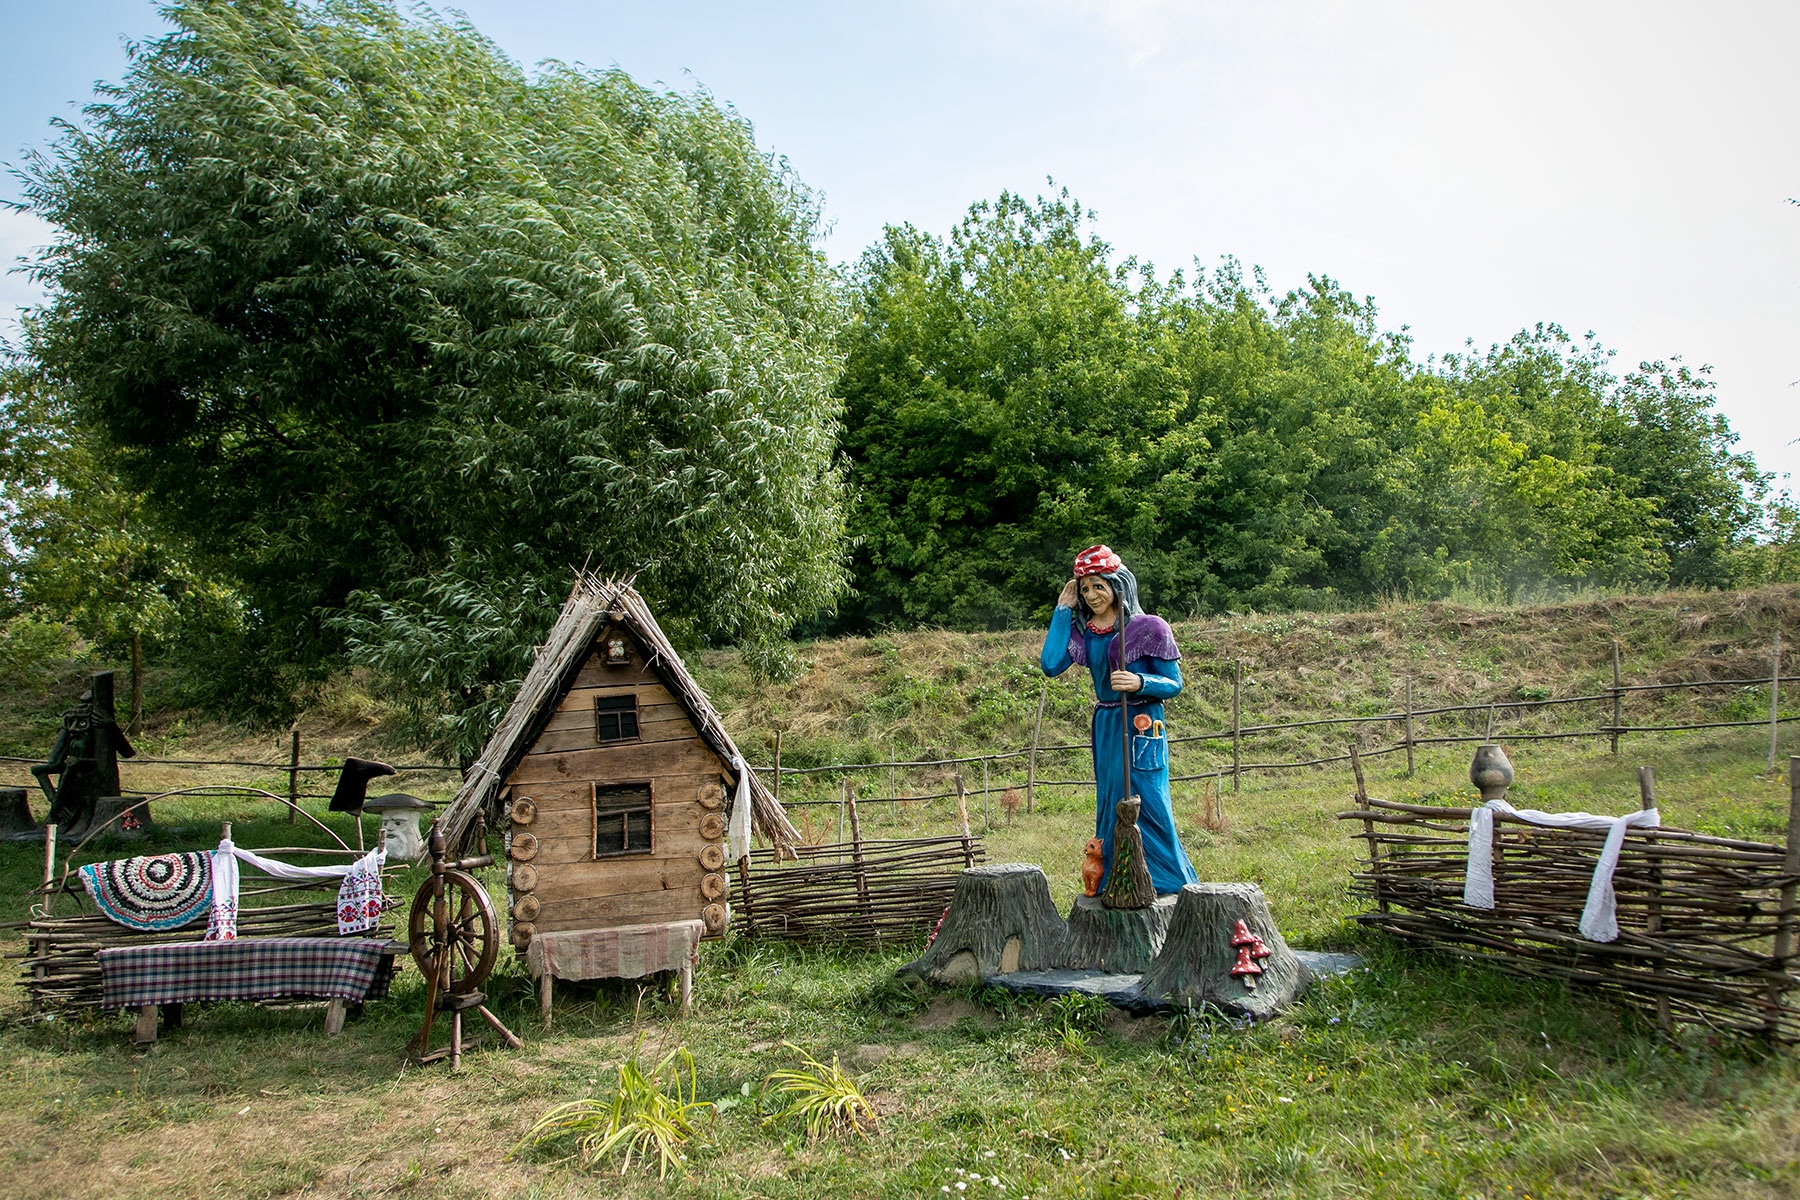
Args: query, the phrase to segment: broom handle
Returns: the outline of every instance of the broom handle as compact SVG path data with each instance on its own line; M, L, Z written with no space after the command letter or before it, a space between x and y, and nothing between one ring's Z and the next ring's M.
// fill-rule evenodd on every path
M1122 799L1131 796L1131 754L1130 750L1131 722L1129 711L1129 693L1119 692L1122 718L1122 742L1123 788ZM1123 672L1126 668L1125 638L1128 619L1121 595L1118 599L1118 615L1116 623L1118 632L1119 670Z

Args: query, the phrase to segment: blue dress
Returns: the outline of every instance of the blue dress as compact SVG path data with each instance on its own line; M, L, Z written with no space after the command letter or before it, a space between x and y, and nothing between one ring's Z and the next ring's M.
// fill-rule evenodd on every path
M1148 731L1133 729L1131 791L1142 799L1139 824L1152 883L1158 894L1171 893L1198 879L1176 834L1170 795L1168 746L1162 701L1178 695L1183 687L1177 659L1140 655L1125 668L1142 677L1142 691L1132 695L1128 706L1134 725L1140 713L1151 720ZM1098 704L1093 715L1091 735L1097 787L1095 835L1103 840L1103 864L1110 873L1117 802L1125 795L1121 749L1122 725L1119 706L1122 698L1109 684L1116 631L1096 634L1083 627L1080 635ZM1041 666L1046 675L1059 676L1076 661L1071 638L1074 610L1059 605L1055 612L1041 652ZM1173 639L1157 617L1135 617L1129 639L1134 649L1140 644L1135 627L1138 622L1155 622L1163 632L1162 641L1173 655Z

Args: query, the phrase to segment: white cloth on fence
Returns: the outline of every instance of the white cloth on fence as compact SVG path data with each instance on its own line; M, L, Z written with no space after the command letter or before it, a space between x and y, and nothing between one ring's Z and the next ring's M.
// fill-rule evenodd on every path
M728 824L728 862L738 862L749 854L751 839L751 813L753 801L750 783L750 769L740 756L733 763L733 769L737 772L738 780Z
M353 863L313 867L304 867L273 860L236 846L230 839L223 839L211 854L213 893L206 940L235 940L238 909L240 861L273 878L288 882L302 882L334 878L342 879L339 896L341 911L346 891L361 891L369 872L373 871L377 880L386 857L384 849L371 850ZM339 932L347 932L340 915Z
M1621 853L1625 832L1629 827L1654 828L1661 824L1657 809L1640 810L1621 817L1609 817L1580 812L1554 814L1537 810L1518 810L1500 799L1471 810L1463 903L1473 908L1494 909L1495 903L1492 857L1494 814L1499 813L1537 826L1603 832L1607 835L1594 870L1578 929L1589 940L1602 943L1614 941L1619 935L1613 878Z

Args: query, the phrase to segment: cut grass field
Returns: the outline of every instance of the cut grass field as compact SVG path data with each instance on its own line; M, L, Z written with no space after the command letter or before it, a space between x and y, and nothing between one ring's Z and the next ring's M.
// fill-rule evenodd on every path
M499 1015L528 1040L524 1051L477 1050L457 1075L400 1062L423 998L414 972L336 1039L322 1037L320 1011L200 1005L148 1055L133 1050L125 1017L44 1021L21 1017L0 1032L0 1100L9 1116L0 1153L0 1194L10 1197L329 1196L463 1197L664 1196L1083 1196L1774 1197L1800 1194L1800 1072L1795 1054L1685 1028L1672 1041L1591 996L1404 949L1360 931L1348 885L1355 845L1333 814L1350 806L1348 772L1331 769L1247 777L1219 833L1198 828L1199 791L1177 791L1178 819L1201 877L1259 881L1288 939L1301 948L1357 950L1366 968L1318 987L1281 1019L1253 1028L1202 1015L1134 1020L1090 1003L1025 1001L981 989L916 993L893 974L918 948L806 949L735 939L703 947L690 1016L655 988L559 988L556 1027L542 1030L528 980L509 954L489 986ZM1794 591L1445 616L1440 607L1334 617L1252 618L1180 630L1194 691L1181 721L1203 725L1220 676L1198 644L1258 650L1259 716L1340 711L1390 702L1401 662L1457 674L1458 689L1543 687L1564 695L1610 672L1610 648L1580 657L1572 650L1625 625L1639 675L1755 664L1775 620L1797 642ZM706 656L707 684L758 761L757 730L770 721L823 762L902 740L947 753L1013 745L1032 708L975 694L987 674L1010 680L1033 645L1028 635L925 635L809 646L813 672L793 685L755 686L723 655ZM1752 729L1628 737L1618 759L1601 742L1512 744L1520 806L1622 813L1635 806L1635 766L1654 765L1666 824L1778 841L1786 821L1787 781L1763 775L1767 736ZM693 1053L699 1099L720 1102L685 1148L687 1174L598 1176L579 1169L572 1141L510 1152L543 1113L572 1099L609 1099L621 1063L635 1056L646 1070L679 1045ZM1010 821L990 810L989 860L1042 862L1061 905L1075 894L1092 799L1065 787ZM877 1117L868 1135L812 1139L766 1080L803 1062L787 1044L856 1073ZM199 849L230 816L240 845L293 844L291 827L232 800L187 800L159 813L168 842ZM1389 799L1467 800L1467 748L1424 750L1412 779L1397 755L1372 763L1370 790ZM42 861L39 847L0 844L0 887L19 917ZM875 810L865 832L945 827L945 804ZM1080 721L1079 682L1053 683L1056 720Z

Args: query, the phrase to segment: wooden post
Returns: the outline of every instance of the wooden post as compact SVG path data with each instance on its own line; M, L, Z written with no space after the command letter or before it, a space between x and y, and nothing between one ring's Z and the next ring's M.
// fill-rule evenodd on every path
M288 771L288 808L287 820L290 825L296 822L300 752L300 733L296 724L291 730L290 753L290 761Z
M1769 997L1770 1009L1764 1026L1770 1035L1778 1033L1780 1013L1786 993L1794 982L1789 960L1793 954L1796 924L1795 906L1796 884L1790 881L1780 891L1779 925L1774 942L1775 967L1783 976L1781 983L1771 983ZM1800 873L1800 756L1789 756L1790 805L1783 873L1791 880Z
M775 804L779 808L781 793L782 732L778 729L775 734L773 781L772 793Z
M984 836L991 835L991 810L990 801L991 791L989 766L990 761L985 755L982 759L983 775L983 796Z
M1026 794L1026 808L1028 815L1034 811L1035 797L1035 782L1037 759L1040 742L1042 720L1047 694L1047 681L1040 684L1040 693L1028 762L1028 774Z
M747 853L738 860L738 867L740 879L740 888L743 904L746 935L755 936L754 910L749 868L749 857Z
M953 775L956 793L957 813L966 867L972 867L974 863L972 840L966 801L966 789L963 777L959 771Z
M1240 788L1241 758L1241 662L1234 662L1232 705L1232 766L1233 792L1237 793Z
M1774 632L1772 656L1770 714L1770 739L1767 774L1773 775L1776 769L1777 744L1779 723L1779 686L1780 680L1781 646L1779 627Z
M861 907L862 916L872 924L874 920L864 859L856 801L853 791L846 782L845 792L852 842L852 858L859 903Z
M1649 873L1649 890L1645 931L1647 935L1656 936L1662 930L1661 892L1663 880L1660 859L1652 857ZM1656 806L1653 768L1642 765L1638 770L1640 789L1640 808L1644 811L1655 810ZM1673 1023L1668 995L1659 992L1655 999L1658 1025L1666 1035L1673 1035ZM1665 975L1666 970L1660 955L1653 966L1653 974L1659 977Z
M157 1037L157 1027L158 1009L155 1004L138 1005L134 1034L134 1041L140 1045L154 1044Z
M897 772L897 751L894 740L890 735L889 744L889 797L890 825L899 824L900 814L898 799Z
M1413 679L1410 675L1406 679L1405 698L1405 746L1407 765L1406 773L1408 778L1413 778L1414 771Z
M1364 773L1357 747L1353 743L1349 748L1349 755L1356 783L1356 801L1359 810L1365 813L1363 821L1369 847L1372 890L1380 911L1386 913L1390 910L1383 883L1379 846L1374 837L1374 823L1366 814L1370 811Z
M1618 726L1623 719L1620 713L1620 700L1624 700L1625 692L1620 690L1620 675L1618 675L1618 640L1613 638L1613 686L1609 690L1613 695L1613 757L1618 757Z
M42 911L46 917L51 915L54 898L51 886L55 877L54 868L58 829L57 824L51 823L45 826L44 885L45 898Z
M329 1001L326 1007L325 1016L324 1031L327 1036L336 1036L342 1033L347 1013L346 1001L334 998Z
M840 798L837 817L837 862L843 862L842 849L844 835L846 808L849 792L849 785L847 777L840 777Z

